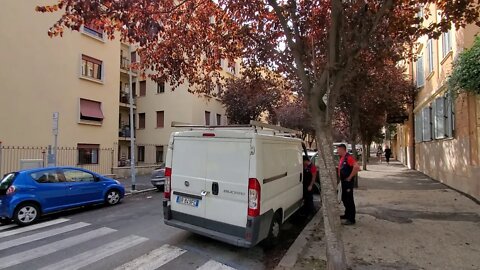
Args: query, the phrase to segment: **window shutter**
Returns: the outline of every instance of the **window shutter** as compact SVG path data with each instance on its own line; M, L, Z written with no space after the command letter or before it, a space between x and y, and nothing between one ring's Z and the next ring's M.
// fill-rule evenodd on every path
M428 107L426 107L422 110L423 126L423 141L429 141L432 139L431 132L431 109L428 105Z
M422 142L423 135L422 134L423 127L422 126L422 111L420 111L415 114L415 140L417 143Z
M444 97L440 97L435 100L434 106L435 104L435 133L435 137L436 139L440 139L445 138L446 133L445 130L446 119L445 115L445 99Z

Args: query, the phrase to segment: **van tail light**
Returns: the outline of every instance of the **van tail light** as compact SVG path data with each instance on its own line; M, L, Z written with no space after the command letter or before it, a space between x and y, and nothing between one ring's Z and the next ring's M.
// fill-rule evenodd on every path
M9 195L15 193L16 190L15 185L14 187L13 185L9 187L6 192L6 195Z
M248 216L252 217L256 217L260 215L260 204L261 188L260 184L256 178L251 178L249 179L248 192Z
M165 171L165 175L164 192L164 198L168 200L170 200L171 196L171 180L172 172L171 168L166 168Z

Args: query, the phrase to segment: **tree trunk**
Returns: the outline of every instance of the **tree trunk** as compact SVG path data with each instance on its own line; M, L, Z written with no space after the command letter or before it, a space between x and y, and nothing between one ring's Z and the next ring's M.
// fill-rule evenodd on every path
M322 213L324 220L324 224L326 243L327 269L346 269L346 260L339 216L340 212L338 206L336 186L337 188L337 173L334 163L332 147L333 141L330 126L327 121L327 117L326 113L321 111L316 104L312 101L311 106L314 112L314 121L316 130L317 142L319 153L319 159L318 164L320 168L319 172L321 181Z
M369 150L369 146L367 150L367 144L366 142L362 142L362 146L363 150L362 155L362 164L363 168L362 168L365 172L367 169L367 165L370 148Z

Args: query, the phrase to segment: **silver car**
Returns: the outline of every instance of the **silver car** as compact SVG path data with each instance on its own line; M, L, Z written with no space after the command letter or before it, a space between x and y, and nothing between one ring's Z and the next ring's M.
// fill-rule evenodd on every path
M163 191L165 180L165 167L158 167L160 168L156 168L152 173L151 177L151 181L152 185L158 189L159 191Z

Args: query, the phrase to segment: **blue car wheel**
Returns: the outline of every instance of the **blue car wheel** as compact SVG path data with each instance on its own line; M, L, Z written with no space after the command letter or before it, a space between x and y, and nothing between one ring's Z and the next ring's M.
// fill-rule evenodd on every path
M22 226L29 225L37 221L40 216L40 212L38 206L32 203L26 203L19 205L16 209L14 215L14 220L17 224Z
M111 205L115 205L119 203L120 201L120 194L118 190L113 189L108 191L105 197L105 200L106 204Z

